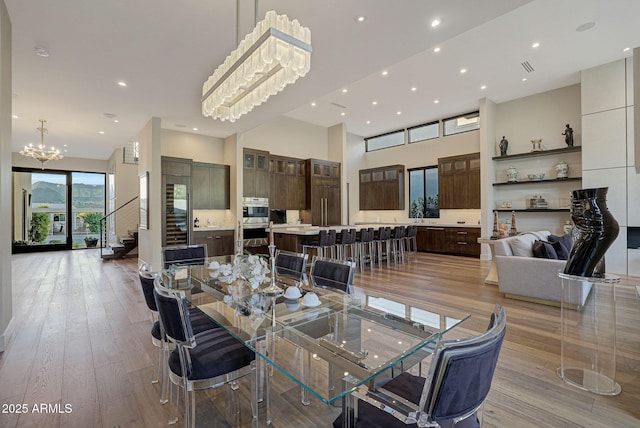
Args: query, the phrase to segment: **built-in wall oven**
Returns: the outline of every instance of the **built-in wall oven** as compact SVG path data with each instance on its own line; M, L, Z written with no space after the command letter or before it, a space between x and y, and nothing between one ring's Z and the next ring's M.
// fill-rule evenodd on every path
M244 197L243 200L243 247L258 247L268 245L268 235L266 229L269 224L269 205L268 198Z

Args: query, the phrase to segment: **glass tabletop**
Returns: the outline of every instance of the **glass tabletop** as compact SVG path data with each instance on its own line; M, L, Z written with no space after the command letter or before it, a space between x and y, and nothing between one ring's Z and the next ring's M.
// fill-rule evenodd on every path
M192 304L218 323L279 371L324 403L331 404L359 386L392 377L414 366L432 353L439 338L468 318L468 314L448 311L438 306L353 287L350 294L335 289L314 287L307 280L298 281L296 286L276 282L286 293L291 298L264 296L261 291L271 285L271 274L256 268L256 261L250 262L244 257L225 256L208 258L203 265L174 266L163 272L163 279L168 287L186 290ZM249 271L256 273L253 281L244 275ZM241 338L231 327L238 329L246 336ZM252 269L242 264L253 265ZM348 377L349 383L342 381Z

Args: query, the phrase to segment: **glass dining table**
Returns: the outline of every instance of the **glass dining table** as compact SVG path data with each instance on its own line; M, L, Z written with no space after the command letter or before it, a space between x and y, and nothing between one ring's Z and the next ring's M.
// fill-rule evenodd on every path
M341 405L343 409L343 426L349 427L354 425L352 413L345 410L353 408L351 392L365 385L374 397L377 384L415 366L421 367L422 361L432 354L439 338L468 319L469 315L419 301L401 298L385 293L376 293L354 286L349 293L330 288L312 287L307 280L282 283L257 265L267 266L264 262L253 258L252 262L245 256L208 257L202 265L173 265L162 273L163 282L171 288L185 291L191 303L256 353L261 369L263 386L251 401L265 401L268 425L271 420L269 379L276 370L301 387L301 404L308 405L312 397L328 405ZM273 293L273 285L279 286L286 294ZM412 409L410 405L408 411L417 411L417 406ZM257 409L257 402L251 404Z

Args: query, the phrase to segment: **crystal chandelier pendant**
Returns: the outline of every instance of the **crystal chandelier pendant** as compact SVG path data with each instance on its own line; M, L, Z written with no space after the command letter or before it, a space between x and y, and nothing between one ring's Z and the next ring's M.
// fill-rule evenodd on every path
M40 119L41 126L37 128L41 135L41 143L37 147L30 143L30 144L24 147L24 149L19 152L22 155L38 160L41 164L42 169L44 170L44 164L51 160L59 160L63 158L58 149L55 149L52 145L49 149L44 143L44 134L48 132L47 128L43 127L46 120Z
M310 29L302 26L296 19L292 21L285 15L278 15L273 11L268 11L264 20L259 22L251 33L242 40L237 47L203 84L202 111L204 116L210 116L214 119L233 122L285 88L289 84L306 75L310 68L310 58L312 50L310 43Z

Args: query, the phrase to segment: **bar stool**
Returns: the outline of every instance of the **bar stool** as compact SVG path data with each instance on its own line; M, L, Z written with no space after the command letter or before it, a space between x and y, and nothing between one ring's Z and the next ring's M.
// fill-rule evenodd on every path
M405 263L405 238L405 228L402 226L397 226L393 228L391 239L393 250L394 263L397 264L398 262Z
M411 255L415 259L413 260L417 259L417 226L411 225L406 227L405 236L405 247L406 245L405 251Z
M379 267L382 267L382 261L386 259L387 267L390 267L390 258L392 254L393 250L391 243L391 231L390 227L380 227L378 230L378 237L375 241L377 245L377 255L378 263Z
M337 245L338 251L338 258L343 260L355 262L358 258L357 250L358 246L356 243L356 238L357 234L356 229L349 229L341 231L341 236L339 244Z
M315 251L315 255L319 257L324 257L324 249L328 240L328 235L327 230L320 230L318 236L317 240L313 240L303 241L303 254L307 254L311 251Z
M374 228L368 228L366 229L360 229L360 237L358 241L358 251L360 266L360 270L363 271L364 270L364 266L368 261L373 272L373 266L375 263Z

